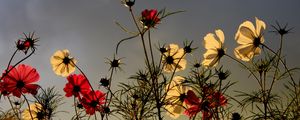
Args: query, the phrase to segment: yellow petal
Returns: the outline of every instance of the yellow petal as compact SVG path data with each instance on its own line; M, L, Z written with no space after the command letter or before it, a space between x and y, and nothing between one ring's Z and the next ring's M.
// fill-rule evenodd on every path
M213 49L220 48L220 44L216 39L214 34L210 33L208 33L204 38L204 47L207 49Z
M263 32L266 28L266 24L261 20L256 17L255 16L256 22L256 33L257 35L261 35L262 33L260 32Z
M204 59L210 59L216 57L218 55L218 51L215 49L208 49L203 55Z
M239 38L242 34L243 35L251 39L253 38L254 35L255 37L255 29L253 23L249 21L246 21L242 23L239 27L235 37L236 40L239 40Z
M215 32L221 43L224 44L225 37L223 31L221 29L217 29Z
M250 59L252 59L254 52L254 46L250 44L248 45L241 45L236 48L235 49L234 53L237 58L242 60L245 61L250 61Z

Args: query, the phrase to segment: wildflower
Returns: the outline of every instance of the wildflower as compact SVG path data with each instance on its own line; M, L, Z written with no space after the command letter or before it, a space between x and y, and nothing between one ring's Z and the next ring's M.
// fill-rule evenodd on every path
M33 119L34 120L40 120L45 119L46 115L45 117L45 114L43 114L42 109L42 105L38 103L33 103L35 104L32 104L28 107L30 107L30 111L29 108L25 109L22 113L22 116L23 120L32 120L31 116L32 115ZM31 115L29 114L31 113Z
M170 44L167 48L167 53L166 51L163 55L162 62L164 64L164 68L162 69L166 72L170 72L168 73L174 72L175 69L177 70L175 72L180 71L185 69L186 65L186 60L184 59L185 55L184 50L183 48L179 48L179 46L175 44Z
M207 67L215 67L218 63L222 56L225 55L225 50L223 46L224 42L224 34L222 30L219 29L215 31L216 35L212 33L208 33L204 38L204 46L207 50L205 54L202 56L204 56L204 60L203 60L202 64Z
M23 51L26 55L28 51L30 48L33 52L35 50L37 45L36 44L37 41L39 41L38 39L40 38L35 38L34 35L34 31L33 33L29 33L27 36L25 33L23 33L25 37L18 40L18 42L16 44L17 49Z
M141 12L142 16L141 21L144 27L145 28L149 28L153 27L160 22L160 18L158 17L159 13L158 15L157 10L153 9L150 10L146 9L143 11L142 10L142 14Z
M38 73L35 68L33 68L30 66L22 64L21 64L16 67L17 68L12 68L12 66L9 67L11 70L3 79L2 87L6 87L4 88L2 88L2 92L7 91L8 93L12 93L15 96L19 98L22 94L29 93L35 95L37 94L37 90L39 87L39 85L35 84L31 84L38 81L40 77ZM5 72L4 74L6 74Z
M208 96L207 99L208 99L210 103L210 107L215 108L215 107L224 106L227 104L227 100L223 94L219 92L215 92L214 94Z
M109 79L107 78L101 78L100 81L101 86L107 87L109 84Z
M187 93L187 97L184 102L188 105L187 109L185 110L184 114L190 117L190 118L197 115L201 110L199 107L199 104L201 104L201 99L197 97L195 93L191 90L190 89Z
M237 32L235 36L235 38L238 44L240 44L241 45L236 48L235 49L234 53L237 58L242 60L245 61L250 61L250 59L252 59L254 55L257 55L261 53L261 49L259 47L264 41L263 32L266 28L266 24L262 21L257 18L255 18L256 20L256 28L254 28L254 26L250 21L246 21L242 23L239 27Z
M168 115L172 117L173 118L178 118L182 113L185 109L184 106L186 106L184 102L185 101L187 97L187 93L191 88L186 86L182 86L181 83L183 82L184 78L179 76L175 76L177 77L174 77L170 84L167 85L165 91L166 89L166 96L167 106L166 104L165 108L168 112Z
M105 104L104 103L105 98L105 94L102 92L98 90L96 91L91 91L87 94L83 95L83 97L81 101L81 103L84 107L86 109L86 113L90 115L96 114L95 113L95 111L101 111L101 105Z
M66 93L65 97L71 97L73 95L76 97L80 97L80 93L82 95L86 94L90 91L90 87L88 83L88 81L82 74L76 75L77 74L73 74L67 77L68 83L66 84L64 89L63 89Z
M70 74L75 71L75 67L76 61L75 59L69 56L69 50L65 49L66 50L60 50L56 51L52 57L50 59L51 64L54 72L58 75L65 77L69 75Z

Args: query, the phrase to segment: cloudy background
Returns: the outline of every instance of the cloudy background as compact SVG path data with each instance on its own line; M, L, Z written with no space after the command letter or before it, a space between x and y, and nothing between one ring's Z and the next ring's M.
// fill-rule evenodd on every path
M0 0L0 71L4 70L9 59L15 48L15 41L22 36L22 32L26 33L35 31L40 40L37 44L40 45L34 55L23 63L33 65L39 72L41 77L39 84L44 87L56 86L57 90L62 91L63 87L66 82L64 78L57 76L53 73L49 61L50 56L57 50L65 49L69 49L72 56L79 60L78 65L82 68L89 78L92 84L96 87L99 79L108 75L109 66L105 64L106 58L112 58L114 53L117 42L123 38L128 37L114 22L118 21L131 30L135 30L128 11L124 6L120 4L120 0ZM268 31L274 30L269 26L277 21L282 24L289 23L289 27L294 27L293 33L288 35L285 40L283 53L287 58L288 66L300 66L299 59L300 51L298 47L300 44L299 36L300 20L300 0L136 0L136 4L134 8L136 15L139 16L142 10L148 8L160 9L165 8L169 11L185 10L186 12L178 14L168 17L162 21L152 35L154 43L176 43L180 44L187 39L194 41L194 46L199 48L190 60L200 60L204 51L202 45L203 37L209 32L214 32L215 29L222 29L225 34L225 44L230 55L233 55L231 51L237 46L234 39L234 35L239 25L246 20L254 21L256 16L266 22ZM120 82L129 82L128 76L143 67L143 54L141 45L138 39L134 39L121 45L118 57L124 57L123 61L126 65L122 67L124 71L118 72L113 83L115 87ZM257 86L254 80L247 79L248 71L243 71L237 64L226 58L220 62L227 68L231 70L232 74L230 80L240 82L234 86L233 90L249 91ZM265 43L273 48L277 48L279 39L272 33L266 32ZM66 100L67 103L62 106L61 110L74 111L70 106L71 101ZM64 119L69 118L73 114L59 113L57 119ZM0 106L6 109L7 105L2 98Z

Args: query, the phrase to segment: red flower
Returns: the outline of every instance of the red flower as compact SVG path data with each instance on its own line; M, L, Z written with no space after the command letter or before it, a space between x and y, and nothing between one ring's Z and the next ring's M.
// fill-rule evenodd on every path
M198 114L199 111L200 113L201 109L199 106L201 104L201 100L198 98L192 90L189 90L187 93L187 94L186 98L184 102L189 106L185 111L184 114L190 117L192 117Z
M21 64L14 68L12 68L12 66L9 67L9 69L13 69L8 73L4 73L3 83L0 85L3 87L1 91L2 92L6 92L11 93L15 96L20 98L21 94L28 93L33 94L33 95L37 94L37 90L39 87L39 85L31 83L36 82L38 81L40 77L38 73L35 68L31 68L33 67L27 65ZM6 74L8 75L5 75Z
M150 10L146 9L143 11L142 12L142 17L141 22L143 23L144 27L148 28L153 27L160 21L160 18L158 16L157 10L153 9Z
M202 116L203 120L208 120L212 119L214 110L214 108L221 106L223 106L227 104L227 100L223 94L219 92L214 92L210 95L203 95L208 97L204 98L206 100L201 100L201 99L197 97L193 91L188 91L187 93L187 97L184 102L188 105L188 107L185 111L184 114L190 117L190 118L196 116L200 111L202 112Z
M68 83L66 84L64 89L63 89L66 93L65 97L71 97L73 95L76 97L80 97L80 92L83 96L83 94L87 94L90 90L90 85L89 87L88 81L82 74L76 75L77 74L72 74L67 77Z
M105 94L102 92L98 90L97 91L93 92L95 91L91 91L87 94L84 94L82 99L81 102L85 109L86 109L86 113L90 115L96 114L95 113L95 111L101 111L101 105L105 104L104 103L105 98Z
M210 102L211 103L210 106L214 108L214 107L225 106L227 104L227 100L223 94L219 92L215 92L214 94L207 97L207 98Z

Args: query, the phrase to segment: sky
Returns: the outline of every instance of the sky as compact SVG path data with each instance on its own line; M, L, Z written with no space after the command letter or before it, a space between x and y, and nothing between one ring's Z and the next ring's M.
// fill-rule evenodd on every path
M78 64L88 76L92 84L97 88L97 84L100 78L110 75L108 71L109 67L106 63L106 58L112 58L118 41L129 36L120 29L115 23L117 21L131 30L135 30L127 8L122 5L120 0L0 0L0 71L4 70L15 48L15 41L21 37L23 32L35 32L40 39L36 53L23 63L29 64L37 69L41 77L39 84L44 87L49 87L54 86L63 94L62 90L66 82L66 78L56 76L52 70L49 60L56 50L69 49L72 56L78 60ZM229 54L233 55L232 51L237 45L234 39L235 34L239 25L244 21L249 20L254 22L256 17L264 21L267 25L265 37L265 43L274 49L278 47L279 41L279 36L267 31L272 31L271 25L274 25L277 20L281 24L288 23L288 27L293 27L292 33L285 38L284 49L283 53L287 59L288 65L293 67L300 66L299 59L300 52L297 48L300 44L299 36L300 20L300 0L137 0L133 9L136 15L140 17L140 12L145 9L161 9L166 8L167 11L173 11L184 10L185 12L170 16L163 20L153 32L152 42L157 46L157 42L166 44L173 43L181 44L186 40L194 40L193 46L198 47L193 57L189 60L201 59L204 52L203 43L203 38L208 32L213 32L217 29L223 29L225 36L225 45ZM121 68L124 70L116 73L115 81L113 81L113 88L117 86L119 82L130 82L127 78L137 70L143 68L144 58L141 44L138 39L133 39L122 44L117 57L125 57L121 60L126 64ZM257 85L254 81L250 81L246 76L248 75L247 71L241 69L240 66L229 59L226 58L221 60L221 64L230 69L232 74L229 79L233 81L239 81L233 89L236 90L248 91ZM60 113L57 119L70 118L62 113ZM62 109L70 107L70 102L66 102L63 106L67 106ZM16 59L21 58L22 54L18 54ZM5 106L1 100L0 108Z

